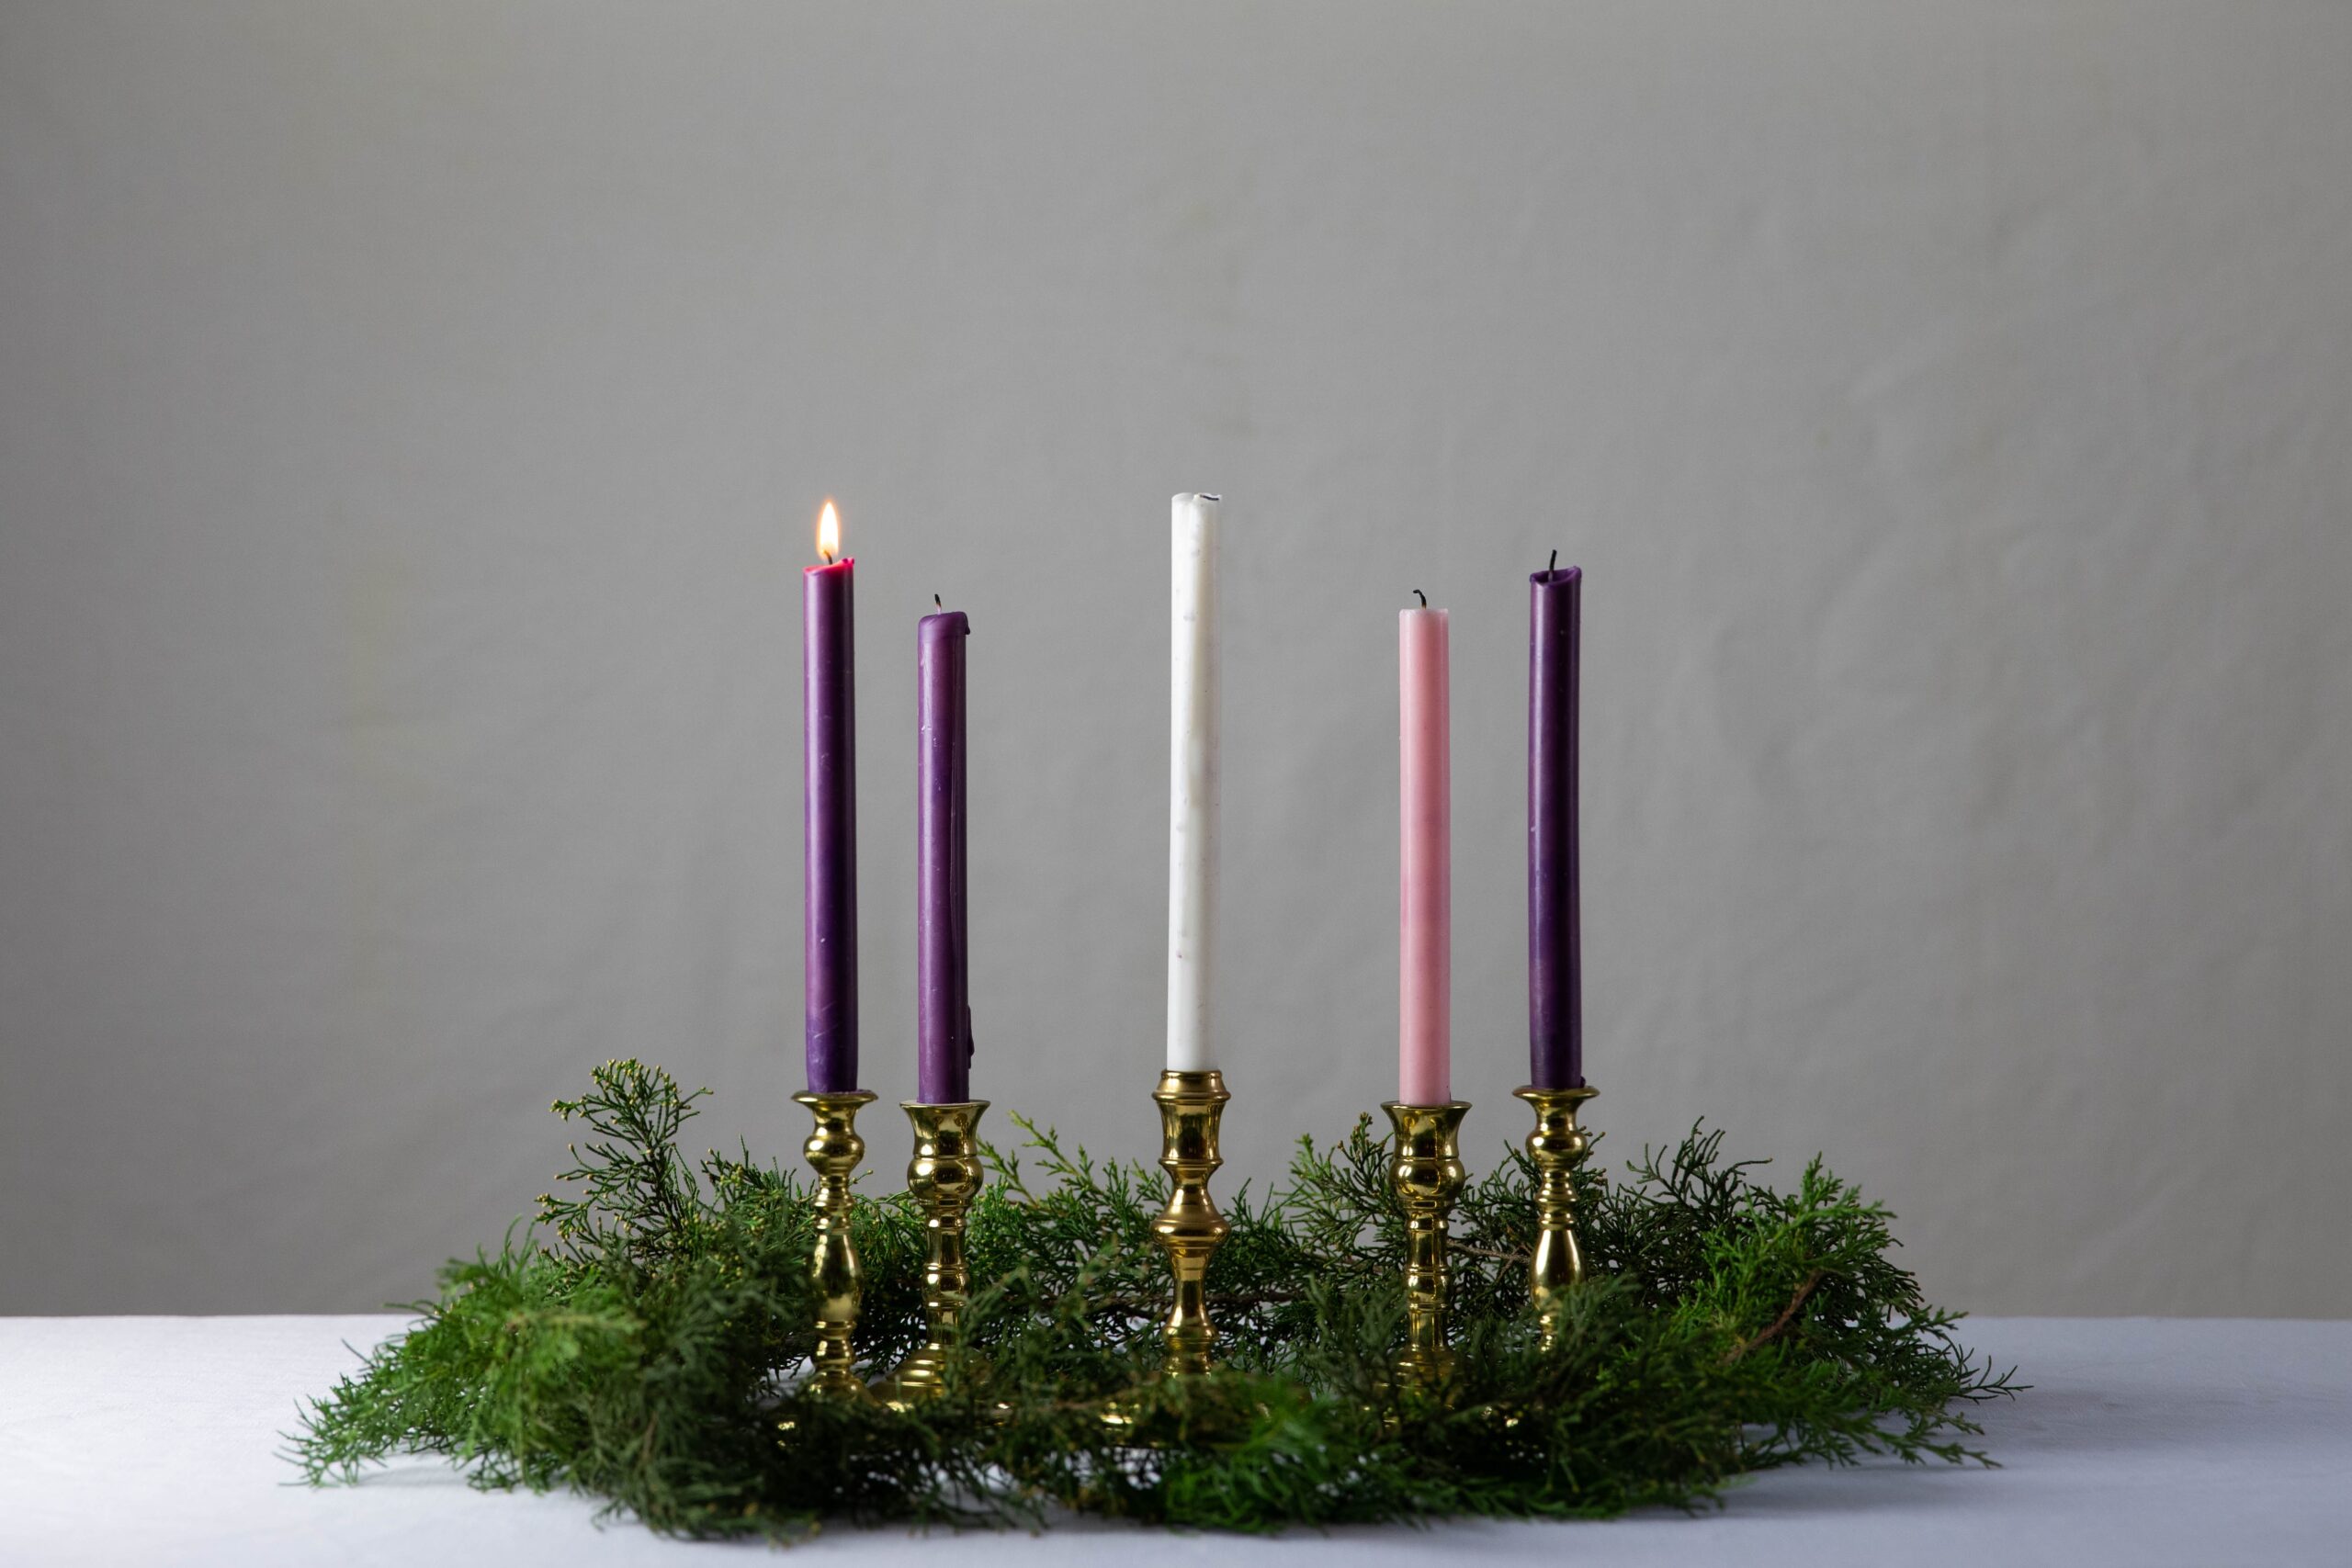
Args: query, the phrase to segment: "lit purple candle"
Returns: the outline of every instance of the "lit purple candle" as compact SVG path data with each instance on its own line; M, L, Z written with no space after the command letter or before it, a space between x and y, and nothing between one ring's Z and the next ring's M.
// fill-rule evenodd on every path
M839 519L830 499L820 516L818 544L824 564L804 570L805 1050L808 1089L816 1093L847 1093L858 1089L858 994L857 990L853 600L854 559L840 558Z
M1581 1088L1581 977L1577 821L1577 758L1579 568L1539 571L1531 577L1529 741L1529 897L1531 1085L1540 1089Z
M919 662L917 964L918 967L918 1100L925 1105L967 1102L972 1046L967 972L965 669L968 618L961 612L944 612L922 617L918 629Z

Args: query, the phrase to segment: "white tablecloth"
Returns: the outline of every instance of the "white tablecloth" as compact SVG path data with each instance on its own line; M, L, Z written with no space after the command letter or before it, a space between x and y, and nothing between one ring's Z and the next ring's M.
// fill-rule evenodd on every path
M2084 1564L2352 1563L2352 1322L2010 1319L1970 1322L1967 1341L2019 1369L2031 1392L1984 1409L1996 1470L1890 1465L1777 1472L1736 1489L1726 1507L1694 1517L1657 1511L1606 1524L1447 1524L1432 1531L1363 1529L1266 1540L1173 1534L1153 1543L1155 1563L1427 1564L1443 1561L1781 1564ZM278 1454L300 1398L324 1391L364 1346L396 1329L396 1317L0 1319L0 1563L368 1564L684 1562L760 1549L666 1542L625 1521L595 1527L589 1498L477 1493L439 1463L404 1461L354 1487L310 1491ZM1098 1562L1129 1529L1079 1522L1042 1536L968 1534L922 1560L963 1567ZM800 1560L918 1561L919 1544L905 1531L831 1529Z

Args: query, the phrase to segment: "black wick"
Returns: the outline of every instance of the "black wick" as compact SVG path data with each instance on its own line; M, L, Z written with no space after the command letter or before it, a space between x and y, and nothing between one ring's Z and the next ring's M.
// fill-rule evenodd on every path
M1420 602L1420 607L1427 608L1427 601L1426 594L1417 587L1414 592Z
M1556 571L1557 550L1554 549L1551 553L1550 561L1547 567L1547 572Z
M933 593L934 604L937 609L944 612L944 604L939 594Z

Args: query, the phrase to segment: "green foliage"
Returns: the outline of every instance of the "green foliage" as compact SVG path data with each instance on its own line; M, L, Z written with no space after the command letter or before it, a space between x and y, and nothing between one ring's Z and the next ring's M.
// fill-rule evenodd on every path
M1402 1330L1402 1221L1368 1117L1329 1149L1303 1139L1287 1186L1262 1203L1238 1195L1208 1280L1223 1364L1206 1378L1155 1380L1169 1278L1148 1228L1167 1193L1164 1178L1133 1163L1099 1164L1018 1117L1036 1180L1012 1151L989 1150L992 1179L972 1206L967 1241L976 1281L964 1359L942 1400L910 1416L802 1394L795 1382L811 1348L810 1213L798 1180L748 1156L687 1165L677 1142L696 1104L664 1072L630 1061L596 1069L591 1092L555 1110L588 1128L562 1196L541 1197L536 1237L447 1268L418 1322L307 1410L291 1457L319 1483L401 1451L447 1455L484 1486L576 1487L674 1535L796 1537L828 1517L996 1525L1039 1522L1057 1506L1191 1527L1247 1530L1444 1516L1594 1517L1646 1505L1700 1506L1742 1472L1813 1459L1977 1460L1967 1406L2014 1386L1957 1344L1953 1325L1891 1260L1887 1213L1814 1162L1791 1194L1769 1190L1708 1131L1633 1162L1622 1184L1584 1170L1579 1211L1590 1276L1546 1352L1526 1304L1532 1171L1518 1152L1465 1192L1455 1213L1453 1308L1459 1371L1441 1398L1396 1391L1386 1377ZM878 1375L921 1340L922 1221L904 1193L859 1202L854 1227L867 1281L857 1349Z

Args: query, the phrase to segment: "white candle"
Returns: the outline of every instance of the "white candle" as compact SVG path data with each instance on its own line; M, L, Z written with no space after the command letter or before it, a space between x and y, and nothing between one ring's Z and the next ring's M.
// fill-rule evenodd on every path
M1216 567L1219 497L1183 492L1172 498L1171 663L1169 973L1167 1068L1178 1071L1204 1071L1215 1066L1209 1040L1210 966L1215 878L1216 754Z

